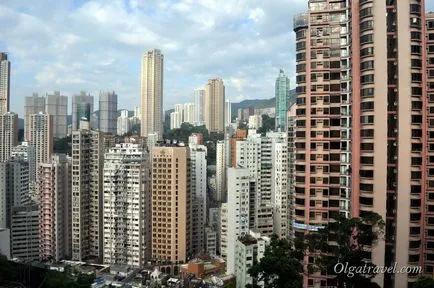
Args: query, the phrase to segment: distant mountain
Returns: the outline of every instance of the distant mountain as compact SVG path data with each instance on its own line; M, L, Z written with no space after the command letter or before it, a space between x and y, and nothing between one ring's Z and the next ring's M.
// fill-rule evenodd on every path
M268 99L266 99L244 100L238 103L232 103L232 116L237 116L237 112L240 108L242 109L250 107L253 107L254 109L275 107L276 103L275 97ZM294 103L295 103L296 98L296 94L295 89L291 89L293 90L290 90L290 94L289 98L290 106Z

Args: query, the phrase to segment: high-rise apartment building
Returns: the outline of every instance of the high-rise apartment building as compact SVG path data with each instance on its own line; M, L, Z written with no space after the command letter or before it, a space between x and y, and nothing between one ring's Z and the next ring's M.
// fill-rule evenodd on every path
M121 114L117 119L117 135L123 135L129 132L130 130L130 120L128 116L128 110L123 110L122 109Z
M29 120L29 136L28 140L29 144L35 147L36 167L38 167L39 163L50 163L53 150L53 116L48 114L44 114L41 112L37 114L30 114L28 118Z
M104 240L103 249L103 262L107 264L123 264L135 267L143 267L146 261L150 259L151 221L151 197L149 155L141 144L123 143L109 149L104 158L103 193L103 236Z
M94 97L89 94L86 94L86 92L82 91L77 95L73 95L72 100L72 129L73 131L79 129L79 125L80 119L85 118L87 118L87 121L91 121L91 116L94 111Z
M193 103L186 103L184 104L183 113L183 122L184 122L192 124L194 123L194 110L195 108Z
M203 145L190 145L191 169L191 179L190 183L191 187L191 199L192 207L191 211L192 219L192 236L191 240L192 244L192 253L195 255L204 251L205 245L205 235L207 203L207 161L206 157L207 153L207 148Z
M179 114L181 113L175 111L170 113L170 129L179 129L181 127L182 121L182 114Z
M0 161L7 161L11 156L11 152L14 146L16 146L18 141L18 115L12 112L11 112L0 115Z
M33 183L36 179L36 156L35 147L24 141L25 142L21 142L21 144L16 146L12 148L11 153L11 159L21 159L27 162L28 162L29 168L29 181Z
M12 258L17 258L21 261L28 262L39 261L39 209L38 205L27 205L25 206L13 206L11 210L11 250Z
M100 92L99 99L99 130L104 133L109 133L116 136L117 128L117 107L118 95L114 92Z
M8 112L9 112L10 106L10 71L11 65L9 60L8 62L8 56L5 52L0 52L0 116Z
M204 115L206 128L207 128L209 132L224 132L225 118L224 120L225 112L225 87L222 79L218 78L214 79L209 79L205 87L205 99L204 104L205 108Z
M163 132L163 67L164 57L160 50L154 49L147 52L142 56L141 63L141 135L145 137L149 134L158 134L158 138L162 140Z
M187 261L191 253L191 217L190 160L189 149L186 147L154 147L152 153L152 255L152 259L169 261L174 264Z
M285 75L283 70L280 68L279 74L276 80L275 87L275 96L276 106L275 104L276 119L275 123L276 127L276 131L282 132L286 131L286 118L289 107L289 103L290 83L289 78Z
M59 154L54 154L50 163L41 163L38 168L39 213L39 260L44 261L59 261L71 256L71 248L72 242L71 234L72 230L71 219L71 202L72 198L71 191L71 170L70 161L65 155Z
M225 250L227 272L231 274L235 274L236 265L235 261L236 243L238 237L246 235L249 231L249 198L250 190L249 169L245 168L228 168L228 176L227 180L228 190L232 192L228 194L228 196L226 217L224 217L223 208L222 209L222 229L227 230L222 232L222 245L223 243L223 236L225 236L226 252ZM222 248L222 254L223 252L223 246Z
M25 138L28 142L30 136L29 133L30 118L29 118L31 114L38 114L42 112L43 114L45 111L45 102L46 98L42 96L40 96L36 93L32 93L34 94L31 96L27 96L25 97L24 110L24 123L25 121L24 134Z
M230 100L226 100L225 104L224 113L224 127L226 127L230 125L232 121L232 102Z
M203 125L205 120L204 114L205 108L205 91L206 90L198 88L200 89L195 89L193 93L194 101L194 117L195 125Z
M422 265L426 273L432 274L432 265L425 265L428 251L425 233L421 227L426 218L426 157L427 153L426 140L426 49L424 1L403 0L395 1L344 1L310 1L309 12L294 19L294 30L296 34L297 86L297 98L295 152L295 204L294 221L295 233L304 232L307 228L321 227L337 214L356 217L370 211L378 213L386 222L384 241L380 241L373 247L372 260L375 265L390 266ZM377 274L375 280L381 287L403 287L404 283L415 281L417 275L400 273L396 274ZM334 280L318 275L312 275L307 279L307 283L331 284Z
M52 94L47 94L45 98L45 113L51 115L53 118L53 138L61 138L66 137L67 133L67 124L68 104L68 100L67 96L61 95L59 91L56 91ZM34 112L36 115L40 111Z
M226 160L225 145L225 141L217 141L216 146L216 191L215 200L218 202L226 202L227 193L226 192Z
M79 261L90 259L102 260L102 191L103 181L102 177L104 148L102 132L86 129L80 129L72 132L72 259Z

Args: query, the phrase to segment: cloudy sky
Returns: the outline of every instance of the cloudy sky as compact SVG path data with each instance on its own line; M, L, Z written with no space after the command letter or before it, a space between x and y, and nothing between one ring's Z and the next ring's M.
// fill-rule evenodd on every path
M165 109L170 109L174 104L192 101L192 89L203 86L210 77L223 77L227 89L226 97L234 102L246 99L269 98L274 95L274 80L280 68L284 69L290 77L294 80L294 35L292 31L292 19L295 14L305 11L308 0L109 0L0 0L0 51L7 51L12 64L11 89L11 108L22 116L24 97L36 92L42 94L56 90L70 96L83 90L97 96L100 90L115 90L119 96L118 107L131 109L140 103L139 94L140 57L144 51L154 48L160 48L165 56L164 103ZM427 0L429 10L434 10L434 1Z

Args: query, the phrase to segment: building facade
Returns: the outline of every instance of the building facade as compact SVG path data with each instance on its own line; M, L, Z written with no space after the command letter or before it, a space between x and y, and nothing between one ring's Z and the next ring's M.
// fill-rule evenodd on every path
M38 205L28 205L26 206L13 206L11 210L11 256L25 262L39 261L39 209Z
M142 56L141 65L141 134L144 138L149 134L158 134L158 138L162 140L163 132L163 83L164 57L160 50L154 49L147 52Z
M11 64L6 53L2 52L0 52L0 116L8 112L9 112L10 106L10 82Z
M32 93L34 94L31 96L26 96L25 98L24 111L24 123L25 121L24 134L25 138L27 141L30 139L29 128L30 122L30 118L29 118L31 114L38 114L42 112L43 114L45 111L45 102L46 98L42 96L40 96L36 93Z
M0 161L6 161L10 159L13 147L17 145L18 139L18 115L14 113L11 112L0 115Z
M70 161L65 155L59 154L54 154L50 163L41 163L38 168L39 213L39 260L44 261L59 261L71 256L72 239L71 236L72 229L71 220L71 202L72 198L71 191L71 165Z
M72 235L72 260L82 261L94 259L102 261L102 193L103 179L102 179L104 144L103 138L101 132L87 129L80 129L72 132Z
M29 114L29 137L28 141L35 149L36 167L38 167L39 163L48 163L50 162L53 150L53 116L41 112L37 114Z
M191 226L190 157L188 148L184 147L154 147L152 153L152 257L153 261L161 261L174 264L186 262L191 253Z
M205 108L205 90L200 88L199 89L195 89L193 93L194 101L194 113L195 125L203 125L205 120L204 114Z
M284 74L284 70L280 69L279 74L276 80L275 87L275 94L276 104L275 108L276 116L276 131L282 132L286 131L286 117L289 106L289 102L290 84L289 78Z
M127 143L123 143L111 148L105 153L103 183L103 209L104 213L103 218L103 262L106 264L122 264L137 267L143 267L146 261L150 259L149 254L151 234L151 202L150 175L149 156L143 145Z
M109 133L116 136L117 130L117 109L118 95L114 92L100 92L99 99L99 130L104 133Z
M67 96L61 95L59 91L56 91L52 94L47 94L45 98L45 113L51 115L53 119L53 138L62 138L67 136L67 126L68 104L68 100ZM40 111L34 112L36 115Z
M217 141L216 146L216 191L215 200L218 202L226 202L227 193L226 192L226 164L225 141Z
M73 131L79 129L79 125L80 119L84 118L83 117L87 119L87 121L91 121L91 116L94 111L94 97L89 94L86 94L86 92L82 91L77 95L73 95L72 100L72 129Z
M225 122L224 118L225 114L225 87L222 79L217 78L215 79L209 79L205 87L205 99L204 104L205 108L204 115L206 128L207 128L209 132L224 132L224 128Z

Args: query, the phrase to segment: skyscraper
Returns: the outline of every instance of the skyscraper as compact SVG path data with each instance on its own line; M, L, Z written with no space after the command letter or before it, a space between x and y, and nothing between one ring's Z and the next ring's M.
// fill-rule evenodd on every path
M27 162L28 162L29 168L29 181L33 183L36 179L36 156L35 147L24 141L19 145L13 147L11 151L11 159L22 159Z
M102 260L102 184L103 186L102 178L104 145L101 132L87 129L80 129L72 132L72 232L72 259L80 261L91 259Z
M165 260L170 261L175 264L181 262L185 262L191 254L191 216L190 169L190 157L188 147L154 147L152 153L152 242L152 258L156 260Z
M12 112L11 112L0 115L0 161L6 161L10 158L13 147L17 145L18 139L18 115Z
M29 114L29 138L28 140L29 144L35 147L36 167L38 167L39 163L50 163L53 150L53 116L46 114L40 113L38 114Z
M207 203L207 159L206 161L207 149L205 145L189 145L191 160L191 182L192 224L192 252L196 255L203 252L205 247L205 240L204 238L205 234Z
M104 133L110 133L114 135L117 133L117 104L118 98L114 91L112 92L100 92L99 99L99 130Z
M71 234L72 230L71 219L71 202L72 198L71 191L71 169L70 162L66 156L67 155L57 154L52 157L51 163L41 163L38 169L39 207L40 211L39 220L39 259L42 261L52 260L53 261L59 261L71 256Z
M203 124L205 120L204 116L205 106L205 90L203 89L195 89L193 93L194 101L194 117L195 125L203 125Z
M287 114L289 107L290 84L289 78L285 75L283 70L280 68L279 74L276 80L275 89L275 96L276 104L275 108L276 114L276 131L282 132L286 131L286 120Z
M0 116L8 112L9 112L10 106L10 71L11 65L9 60L8 62L8 57L6 53L2 52L0 52Z
M31 96L26 96L25 98L24 111L24 119L25 123L24 132L25 138L28 142L30 136L29 133L29 127L30 121L29 116L32 114L37 114L41 112L44 113L46 108L45 102L46 98L42 96L40 96L36 93L32 93L34 94Z
M424 1L369 1L329 1L310 3L308 14L297 16L294 20L294 30L296 34L297 66L297 98L295 150L295 206L294 221L295 233L304 232L309 227L321 227L337 214L359 217L370 211L378 213L386 222L385 237L372 248L372 260L375 265L392 266L422 265L426 274L432 274L433 261L425 262L431 257L425 236L430 233L420 228L429 217L425 213L427 205L426 157L427 153L426 136L426 49ZM375 281L382 287L402 287L415 280L416 275L402 273L394 274L377 274ZM309 275L310 281L317 280L316 275Z
M126 144L118 144L105 153L103 194L103 207L104 211L103 230L104 245L103 250L103 262L107 264L123 264L135 267L143 267L150 255L151 225L151 194L149 157L145 149L138 144Z
M209 132L224 132L225 118L224 120L225 98L225 88L222 79L218 78L214 79L209 79L206 85L205 90L205 101L204 105L205 107L205 111L204 115L206 128L207 128Z
M222 202L226 202L227 193L226 192L226 165L227 167L226 160L225 141L217 141L216 146L216 191L215 200L221 203Z
M225 125L224 123L225 127L226 127L230 125L232 121L232 104L230 100L226 100L225 105L224 117Z
M183 115L183 122L193 124L194 122L194 104L192 103L186 103L184 104Z
M130 120L128 116L128 110L123 110L122 109L121 114L117 119L117 135L123 135L129 132L130 130Z
M94 97L89 94L85 94L87 93L83 91L78 95L74 95L72 98L72 129L73 131L78 129L79 127L79 122L81 118L85 117L89 120L87 121L92 121L91 116L94 111Z
M45 101L45 113L53 116L53 138L61 138L66 137L67 133L67 124L68 100L67 96L60 95L60 91L55 91L54 94L47 94ZM34 112L37 113L39 112Z
M154 49L147 52L142 56L141 65L141 136L145 137L149 134L158 134L158 138L162 140L163 132L163 81L164 57L160 50Z

